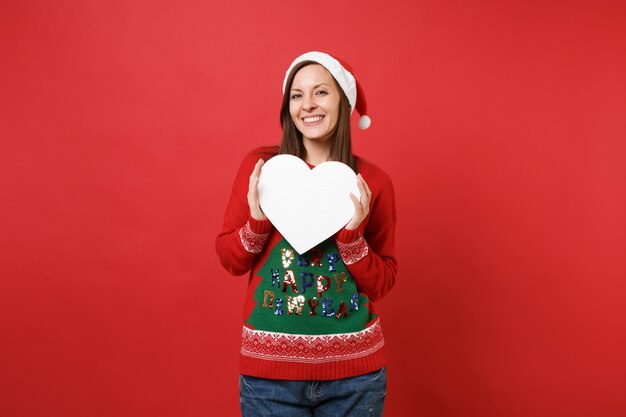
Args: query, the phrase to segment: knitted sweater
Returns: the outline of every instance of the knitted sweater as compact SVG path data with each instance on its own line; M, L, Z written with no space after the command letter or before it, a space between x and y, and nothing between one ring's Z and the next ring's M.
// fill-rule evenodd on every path
M263 147L250 152L244 159L236 177L224 219L224 225L216 240L216 250L222 264L232 275L250 274L244 308L240 370L241 374L273 379L302 380L330 380L360 375L382 368L386 362L381 324L373 303L384 296L394 285L397 266L394 254L394 238L396 219L394 192L390 178L381 170L365 160L357 158L357 168L372 191L369 214L355 231L344 229L304 254L298 254L268 220L258 221L251 217L247 199L250 174L259 158L268 159L277 153L277 147Z

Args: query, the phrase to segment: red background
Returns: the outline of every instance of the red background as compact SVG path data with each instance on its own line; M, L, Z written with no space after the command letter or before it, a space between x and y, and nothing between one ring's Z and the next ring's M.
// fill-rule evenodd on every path
M231 277L220 267L213 248L235 172L244 154L254 146L279 142L278 113L283 73L296 55L313 48L334 53L351 63L368 94L372 128L353 133L356 152L386 170L395 182L398 210L397 254L400 266L395 290L381 303L389 355L387 416L622 416L626 414L626 260L626 12L622 2L447 1L385 2L234 2L220 6L204 1L59 2L2 2L0 20L1 247L0 252L0 414L4 416L229 416L238 414L237 362L245 278ZM232 291L230 298L216 297L224 288Z

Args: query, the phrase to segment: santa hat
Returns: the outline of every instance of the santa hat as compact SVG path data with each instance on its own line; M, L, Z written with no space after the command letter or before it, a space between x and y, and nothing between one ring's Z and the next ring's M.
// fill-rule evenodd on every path
M367 114L367 103L364 92L359 82L355 78L353 69L347 63L340 59L322 52L313 51L302 54L293 61L286 73L283 84L283 94L284 94L288 77L293 68L298 64L304 61L313 61L321 65L327 69L335 79L347 97L351 108L351 113L355 108L361 116L358 122L359 128L364 129L370 128L371 120Z

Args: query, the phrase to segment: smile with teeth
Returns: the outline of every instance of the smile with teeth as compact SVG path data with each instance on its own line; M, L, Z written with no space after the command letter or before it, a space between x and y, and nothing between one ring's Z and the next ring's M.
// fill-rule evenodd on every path
M320 122L324 119L325 116L321 115L316 116L306 117L302 119L304 123L308 125L312 125L316 124Z

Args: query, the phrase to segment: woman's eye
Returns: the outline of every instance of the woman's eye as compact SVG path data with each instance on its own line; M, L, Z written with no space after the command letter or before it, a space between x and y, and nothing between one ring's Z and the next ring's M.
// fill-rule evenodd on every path
M302 95L298 94L293 94L292 96L291 94L291 99L295 99L300 97Z
M315 94L320 95L326 95L327 93L326 91L322 90L319 91Z

